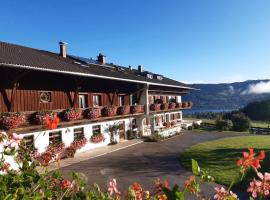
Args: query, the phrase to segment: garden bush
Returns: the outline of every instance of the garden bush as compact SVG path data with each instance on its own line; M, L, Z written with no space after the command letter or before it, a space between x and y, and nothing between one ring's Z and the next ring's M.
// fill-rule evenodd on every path
M250 119L248 117L241 113L237 114L233 114L231 118L231 119L233 123L233 130L241 132L246 131L250 128Z
M219 131L227 131L232 130L233 126L233 122L230 120L217 119L215 123L216 127Z

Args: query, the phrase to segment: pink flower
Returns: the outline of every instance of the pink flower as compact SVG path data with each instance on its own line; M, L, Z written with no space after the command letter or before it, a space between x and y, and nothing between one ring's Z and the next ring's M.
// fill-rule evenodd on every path
M238 198L236 194L235 194L231 191L227 191L225 188L221 187L215 187L216 195L215 193L214 199L218 200L222 200L233 199L238 200Z
M21 135L19 135L15 133L12 134L12 139L10 141L8 146L12 148L18 149L17 148L19 147L20 143L23 138L23 136Z
M117 188L117 184L116 179L113 179L109 182L108 191L110 195L111 196L115 194L120 195L121 194Z
M247 192L251 192L252 193L252 197L256 198L259 195L263 195L264 197L269 196L270 192L270 174L268 173L263 174L259 172L258 174L257 172L258 177L262 180L258 180L254 179L254 180L250 182L250 186L248 187Z
M72 185L70 181L66 179L64 179L60 184L61 189L66 189L71 187Z

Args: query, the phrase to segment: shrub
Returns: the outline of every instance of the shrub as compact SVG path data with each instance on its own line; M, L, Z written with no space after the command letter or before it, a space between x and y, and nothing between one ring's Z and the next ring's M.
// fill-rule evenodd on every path
M101 116L101 112L100 108L89 108L85 110L83 114L85 118L90 119L96 119L100 117Z
M131 106L130 110L131 108L130 112L133 114L139 113L143 113L144 111L144 107L141 105L133 105L135 106Z
M108 107L104 107L102 110L102 114L103 116L107 116L111 117L116 115L117 113L117 107L115 106L106 106Z
M175 109L176 107L176 103L172 102L170 102L169 105L169 109Z
M201 126L197 123L193 123L193 128L195 129L199 129L200 127Z
M216 128L221 131L225 131L232 130L233 124L231 120L229 120L217 119L216 122Z
M30 121L32 124L41 125L46 125L48 120L53 120L56 115L57 114L52 111L46 110L42 111L39 111L33 114L30 120Z
M61 114L61 116L62 120L67 121L72 121L80 118L81 116L81 111L77 109L66 109L68 110L64 110Z
M169 106L169 104L167 103L163 103L163 105L162 103L160 107L161 109L162 110L168 110Z
M241 132L248 130L250 127L250 119L248 117L241 113L242 114L236 114L232 115L232 118L231 119L233 123L233 130Z
M117 113L120 115L126 115L130 113L130 106L126 105L124 106L122 106L118 108Z
M13 129L18 127L24 123L25 123L26 120L24 115L20 113L2 113L0 117L0 127L1 127L6 130Z
M161 107L161 104L151 104L150 106L150 110L153 111L160 111Z

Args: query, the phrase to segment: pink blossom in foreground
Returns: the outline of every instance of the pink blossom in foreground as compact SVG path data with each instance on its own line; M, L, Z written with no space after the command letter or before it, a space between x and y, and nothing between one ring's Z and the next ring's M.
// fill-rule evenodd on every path
M214 199L218 200L222 200L233 199L238 200L238 198L236 194L235 194L231 191L224 190L226 189L222 187L215 187L216 195L215 193Z
M252 193L252 197L255 198L256 198L261 195L265 197L269 196L270 192L270 174L268 173L263 174L259 172L258 174L257 172L258 177L262 180L258 180L254 179L254 180L250 182L250 186L248 187L247 192L248 192Z
M111 196L115 194L117 194L117 195L121 194L117 187L117 184L116 179L113 179L109 182L108 191Z

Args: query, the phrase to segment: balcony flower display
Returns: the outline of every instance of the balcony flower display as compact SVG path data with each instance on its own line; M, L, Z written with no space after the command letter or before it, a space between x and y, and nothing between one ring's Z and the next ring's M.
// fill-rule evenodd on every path
M119 107L117 111L117 114L121 115L125 115L130 114L130 106L126 105Z
M172 102L170 102L169 105L169 109L175 109L176 107L176 103Z
M160 111L161 107L161 104L151 104L150 106L150 110L153 111Z
M85 110L84 113L84 117L88 119L96 119L100 117L101 116L101 112L100 108L89 108Z
M181 108L182 107L182 103L176 103L176 108Z
M19 113L15 113L9 114L11 113L7 113L0 115L0 127L1 127L6 130L13 129L18 127L24 123L25 123L26 119L26 118L23 114Z
M46 125L48 121L49 120L53 120L56 115L57 114L52 111L46 110L42 111L41 111L34 113L30 120L32 124L41 125Z
M168 110L169 106L169 104L167 103L163 103L163 105L162 103L160 107L161 109L162 110Z
M111 117L116 115L117 113L117 107L115 106L106 106L108 107L104 107L102 110L102 115L105 116Z
M131 106L130 111L132 114L141 113L145 112L144 111L144 107L141 105L133 105L135 106Z
M64 144L63 142L56 142L58 143L53 143L49 145L46 151L47 152L51 153L53 157L54 157L59 154L61 154L64 150L65 145Z
M95 134L91 136L90 140L91 142L96 144L99 143L103 142L105 139L104 135L102 134Z
M68 110L64 110L61 114L63 116L61 116L64 121L72 121L80 118L81 116L81 111L77 109L66 109Z
M164 121L163 126L167 129L171 127L171 123L169 122L165 122Z
M87 139L85 138L81 138L83 139L78 139L73 141L71 145L73 147L77 150L80 149L86 145L87 141Z
M71 146L69 147L67 147L64 152L64 156L69 158L73 158L75 154L77 149L75 147Z
M186 102L182 102L182 108L184 108L188 107L188 103Z

